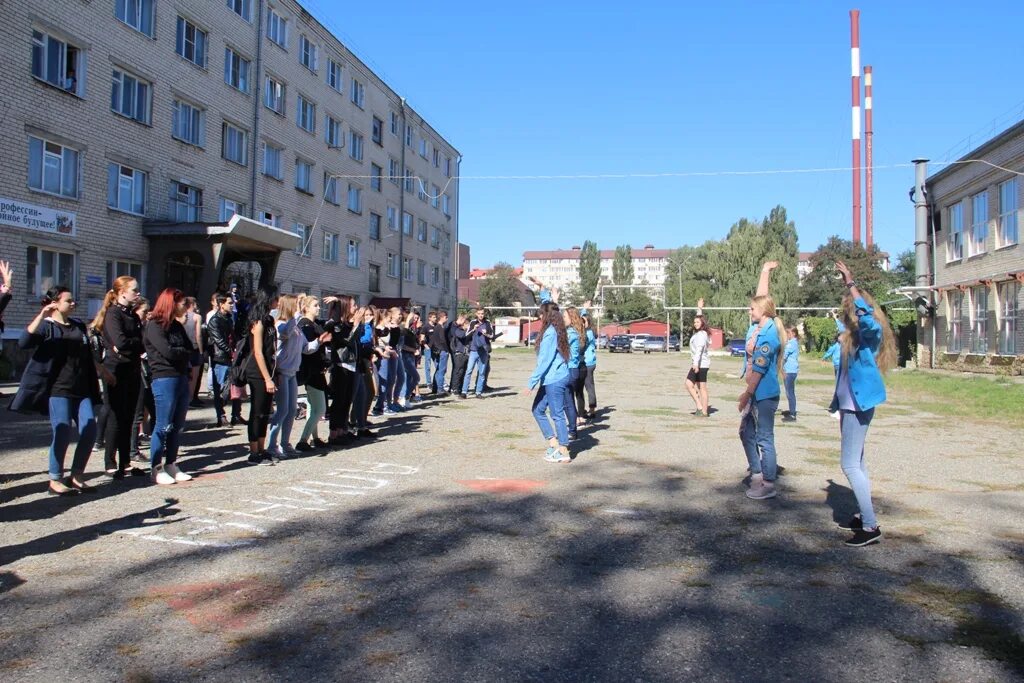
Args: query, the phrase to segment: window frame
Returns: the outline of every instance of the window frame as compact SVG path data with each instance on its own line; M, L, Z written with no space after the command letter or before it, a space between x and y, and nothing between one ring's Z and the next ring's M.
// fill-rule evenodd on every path
M323 235L322 250L322 261L330 263L338 263L339 258L340 238L338 234L328 232L324 231Z
M373 211L369 211L368 237L370 240L380 242L382 239L383 216Z
M344 146L344 137L343 122L339 119L337 119L328 112L325 116L325 142L329 148L334 149L340 148Z
M948 292L948 297L947 304L949 312L948 321L948 333L946 347L947 353L953 353L958 354L962 352L963 346L962 313L964 294L959 289L955 289Z
M178 14L176 18L176 38L175 51L178 56L190 63L202 69L207 70L209 55L209 33L190 20ZM192 58L187 55L188 38L187 34L190 27L193 33L192 46ZM201 42L201 61L195 59L200 49ZM202 41L197 40L202 35Z
M33 298L41 297L49 287L43 287L42 267L43 261L42 253L47 252L54 255L54 274L50 287L57 286L67 286L77 298L78 282L78 254L73 250L58 248L36 244L28 244L26 250L26 280L29 296ZM60 265L61 257L68 257L70 261L70 283L59 282L56 278L61 270ZM34 250L35 257L30 256Z
M987 285L982 284L971 288L971 318L972 336L971 353L977 355L985 355L989 352L988 331L988 313L989 289Z
M372 117L371 130L371 136L372 142L382 147L383 146L384 128L384 121L375 115Z
M968 256L972 257L986 253L986 246L988 222L988 191L984 190L971 196L971 222L968 240ZM979 218L979 207L984 210L983 217Z
M224 120L222 126L222 151L221 155L223 159L243 167L248 167L248 160L249 142L248 144L249 131L231 122ZM228 156L229 144L230 138L228 133L233 131L239 135L241 139L239 146L241 153L241 160Z
M198 222L202 221L203 201L203 192L200 188L190 185L179 180L172 180L170 201L172 214L171 219L175 223ZM181 218L181 210L184 205L185 218ZM184 202L180 201L183 194L186 198ZM186 192L182 193L182 188L186 188Z
M382 190L383 168L374 162L371 162L370 185L371 190L380 193Z
M263 93L263 106L274 113L283 117L286 116L287 84L268 73L265 75ZM280 108L273 106L274 103L278 103Z
M1019 311L1018 304L1021 288L1021 283L1015 280L998 283L997 291L1000 313L997 353L1000 355L1013 356L1017 355L1017 345L1016 341L1018 326L1018 315Z
M350 80L350 102L362 110L365 109L365 85L358 79L353 76Z
M387 276L393 278L400 278L401 274L401 267L398 255L390 250L387 254Z
M251 75L252 64L251 60L245 57L239 52L229 45L225 45L225 51L224 82L235 90L247 95L251 93ZM237 59L237 84L231 80L236 74L235 63Z
M288 29L289 19L275 10L274 6L268 6L268 13L266 31L267 38L273 43L287 51L288 39ZM272 36L271 29L273 25L275 29ZM277 21L272 20L276 17Z
M328 64L326 71L326 84L334 90L340 93L344 93L344 64L332 58L328 58L327 62Z
M360 162L364 162L364 143L365 141L363 135L356 131L350 128L349 135L350 144L349 149L349 156L355 161Z
M368 291L372 293L380 293L380 272L381 268L380 264L372 263L372 262L368 264Z
M359 240L350 237L347 241L346 250L346 263L349 267L357 269L360 267L360 257ZM353 254L355 255L354 262L353 261Z
M308 133L316 135L316 103L311 100L301 93L297 93L297 102L296 125L301 129ZM307 125L303 125L304 119L308 119Z
M108 165L107 200L107 206L109 210L136 216L145 216L148 202L148 172L128 165L110 161ZM131 208L125 208L121 206L121 192L123 188L123 182L126 177L131 184L130 194ZM141 190L137 189L137 183L141 183ZM141 207L137 204L141 194ZM131 174L125 174L125 170L130 170Z
M331 174L325 170L324 175L324 191L323 196L324 200L336 206L340 206L340 197L339 178L335 175Z
M171 134L172 138L181 142L205 150L206 134L206 109L182 98L175 96L172 102L172 129ZM187 112L183 112L184 107L192 111L188 115L188 127L194 134L195 139L191 139L181 131L183 118Z
M155 34L156 12L156 4L155 0L134 0L137 8L134 19L137 23L132 23L131 19L128 15L128 5L130 0L115 0L114 17L121 23L150 38L154 38ZM148 21L148 31L142 25L145 20L144 6L149 6Z
M132 72L119 66L114 66L112 70L111 111L118 116L149 126L152 119L152 83ZM129 96L131 100L131 111L123 110L127 90L133 91ZM134 85L129 88L125 81L133 81Z
M999 199L998 234L998 240L997 249L1018 245L1020 237L1020 229L1019 210L1020 206L1019 193L1019 183L1017 178L1012 178L998 184ZM1003 202L1008 196L1012 201L1012 207L1007 207ZM1008 230L1012 224L1012 240L1008 238ZM1007 188L1011 191L1006 192L1003 188Z
M81 188L81 151L76 148L56 142L46 138L33 135L29 135L28 172L28 187L32 191L69 199L79 199ZM47 188L47 164L48 158L58 157L59 161L58 180L58 187L56 191ZM38 165L39 175L39 186L33 186L33 141L37 142L40 154ZM65 166L72 161L74 165L74 171L71 176L75 182L71 193L64 192L69 175ZM61 154L57 155L47 147L54 147L59 149Z
M251 0L226 0L226 6L234 13L249 23L252 23L252 4Z
M59 36L54 35L45 29L33 27L30 42L30 72L33 79L37 81L79 98L84 97L87 74L85 50L74 43ZM51 43L59 44L56 70L59 83L49 79L50 70ZM69 66L73 66L73 78L68 78ZM73 65L69 65L69 57L73 52Z
M235 215L245 216L247 207L245 203L236 201L232 199L223 196L219 198L218 209L218 220L222 222L228 222ZM234 207L230 215L225 212L229 203Z
M292 227L292 232L301 237L298 246L292 250L298 257L311 258L312 249L311 248L312 226L298 221L294 221Z
M283 158L284 148L273 144L265 140L262 143L261 165L262 169L261 171L264 176L283 182ZM275 150L277 157L277 174L268 173L267 162L268 150Z
M347 205L348 211L357 214L361 214L363 209L362 206L362 188L353 183L349 183L347 191Z
M295 167L295 189L296 189L307 194L313 194L312 189L312 176L314 165L314 163L301 158L296 158ZM307 184L303 186L299 184L300 176L299 171L301 166L307 169L306 174Z
M318 46L304 34L300 34L298 50L299 56L299 63L313 73L317 73L318 61Z

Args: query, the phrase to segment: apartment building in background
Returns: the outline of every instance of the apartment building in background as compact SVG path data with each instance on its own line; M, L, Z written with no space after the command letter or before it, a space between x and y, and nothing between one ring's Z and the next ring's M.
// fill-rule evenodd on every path
M989 163L952 163L926 179L934 249L932 255L935 316L922 318L918 330L919 365L978 372L1024 373L1024 325L1021 320L1024 309L1024 246L1020 243L1024 219L1024 120L964 156L962 160L982 160Z
M414 306L455 309L460 152L295 0L113 0L109 2L27 2L4 5L8 37L0 48L0 68L8 94L0 109L0 140L7 154L0 172L0 258L11 261L16 274L15 296L5 315L10 339L36 314L41 293L56 283L73 289L82 318L92 313L117 274L136 275L150 298L169 285L207 300L216 287L275 283L284 291L355 294L359 301L403 299Z
M546 285L559 288L579 284L579 270L581 249L578 245L566 250L538 251L528 251L523 253L523 277L535 278ZM668 260L671 250L667 249L657 249L651 244L632 250L632 262L634 275L633 284L650 284L659 285L665 283ZM601 262L601 278L612 283L612 265L615 254L614 250L604 250L600 252Z

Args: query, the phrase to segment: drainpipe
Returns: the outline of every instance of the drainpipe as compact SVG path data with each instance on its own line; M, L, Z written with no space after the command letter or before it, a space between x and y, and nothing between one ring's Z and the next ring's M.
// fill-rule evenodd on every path
M458 275L461 264L459 257L460 250L459 249L460 238L459 231L459 224L461 189L461 163L464 157L460 154L456 157L455 180L455 188L454 207L452 208L455 227L455 239L454 246L456 254L456 267L455 278L456 290L454 299L455 303L451 312L453 319L457 315L458 305Z
M257 5L256 37L257 41L256 52L255 75L253 86L254 104L251 167L250 190L250 200L248 210L248 216L253 219L256 215L255 210L257 171L257 156L259 141L259 129L261 109L262 75L262 21L264 4L263 0L258 0Z
M915 166L914 202L915 212L915 283L917 287L925 288L935 284L929 256L929 215L926 191L927 159L920 158L912 160ZM935 315L930 320L931 332L929 368L934 368L934 359L936 335L935 330ZM937 305L933 300L933 292L929 292L928 297L930 305ZM934 231L931 239L934 243ZM934 254L934 244L931 253Z
M399 285L398 294L399 298L403 298L404 284L404 227L405 183L405 179L408 175L408 171L406 167L407 130L406 115L406 101L403 96L400 100L401 106L402 136L400 140L402 152L401 155L401 162L403 178L400 187L400 193L398 225L399 231Z

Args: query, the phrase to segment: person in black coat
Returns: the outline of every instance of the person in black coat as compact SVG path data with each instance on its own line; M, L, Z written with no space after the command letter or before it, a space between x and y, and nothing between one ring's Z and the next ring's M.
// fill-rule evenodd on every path
M226 418L223 394L226 388L228 374L233 360L235 333L231 316L232 300L224 295L216 295L214 299L215 312L207 324L208 347L211 365L212 390L218 427L224 426ZM231 399L232 416L231 425L244 421L241 416L241 398Z

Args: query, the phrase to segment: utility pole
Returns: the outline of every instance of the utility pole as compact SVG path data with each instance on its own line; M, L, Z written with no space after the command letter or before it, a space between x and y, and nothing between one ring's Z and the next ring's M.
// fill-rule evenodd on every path
M680 326L679 336L681 341L683 326L683 312L682 308L683 304L682 295L682 286L681 281L682 269L681 264L677 264L678 276L677 280L679 296L678 305L680 306L679 317L679 328ZM680 352L682 352L682 347L680 344Z

